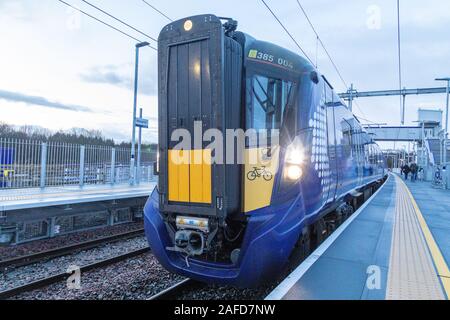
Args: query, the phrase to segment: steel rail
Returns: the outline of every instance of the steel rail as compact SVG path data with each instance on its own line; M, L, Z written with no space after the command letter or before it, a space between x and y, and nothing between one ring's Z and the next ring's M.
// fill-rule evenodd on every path
M204 284L189 278L187 278L158 293L150 297L148 300L173 300L178 294L184 290L194 288L196 288L204 285Z
M39 252L0 261L0 269L5 269L11 266L17 267L29 265L41 261L63 256L72 253L97 247L103 244L112 243L131 238L135 237L143 233L144 229L140 227L140 229L125 232L92 240L82 242L57 248Z
M62 273L56 274L37 280L30 282L26 284L2 291L0 291L0 300L8 299L17 295L47 286L56 283L65 279L71 274L64 272ZM121 255L116 256L86 265L80 267L80 272L87 272L87 271L107 266L142 254L150 251L150 247L146 247L140 249L134 250Z

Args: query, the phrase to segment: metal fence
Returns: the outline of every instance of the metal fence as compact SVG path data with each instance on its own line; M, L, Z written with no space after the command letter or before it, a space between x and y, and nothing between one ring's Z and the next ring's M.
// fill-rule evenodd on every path
M107 146L81 145L57 142L43 142L31 140L8 139L0 138L0 189L9 189L57 186L112 184L128 183L130 179L130 156L131 152L129 148L115 148ZM154 180L153 169L153 164L156 159L156 153L142 150L141 155L141 164L136 166L136 182L148 182Z

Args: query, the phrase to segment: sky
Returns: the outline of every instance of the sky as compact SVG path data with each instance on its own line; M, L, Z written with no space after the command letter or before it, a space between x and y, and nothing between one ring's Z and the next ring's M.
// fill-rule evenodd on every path
M73 10L56 0L0 0L0 121L15 125L37 125L56 131L75 127L101 130L105 136L119 141L130 140L132 118L135 41ZM397 26L396 0L300 0L347 85L353 84L358 91L398 89ZM433 79L450 75L450 0L401 0L402 79L404 87L411 88L444 86ZM174 20L197 14L209 13L233 18L239 22L239 29L259 39L275 43L296 52L298 48L277 23L260 0L230 0L226 1L186 0L146 0ZM316 37L299 8L296 0L266 0L313 61L317 61L320 72L326 76L338 92L345 92L346 88L323 50L317 47ZM157 138L157 53L149 48L142 48L140 57L138 106L143 108L144 117L150 118L150 129L143 132L144 142L155 142ZM169 21L146 5L142 0L88 0L93 4L123 20L154 38ZM392 125L400 125L400 103L398 97L358 99L354 111L363 123L385 123ZM407 96L406 105L406 125L414 125L418 108L445 109L445 95ZM138 39L149 41L156 46L155 42L104 15L80 0L64 0L69 3L117 27Z

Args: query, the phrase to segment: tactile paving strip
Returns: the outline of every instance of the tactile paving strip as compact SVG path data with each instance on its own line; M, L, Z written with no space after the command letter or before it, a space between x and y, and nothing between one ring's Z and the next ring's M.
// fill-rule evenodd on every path
M424 237L421 230L415 211L414 207L404 184L399 181L400 178L396 177L396 209L390 261L386 294L386 299L391 300L438 300L445 299L443 291Z

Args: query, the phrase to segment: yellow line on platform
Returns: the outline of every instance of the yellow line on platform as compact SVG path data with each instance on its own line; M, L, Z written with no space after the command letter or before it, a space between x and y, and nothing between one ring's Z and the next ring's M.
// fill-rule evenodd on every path
M405 187L415 209L416 214L429 249L430 251L440 279L441 281L448 299L450 298L450 271L442 254L427 224L420 209L419 208L411 192L406 184L402 179L397 177L397 178Z

